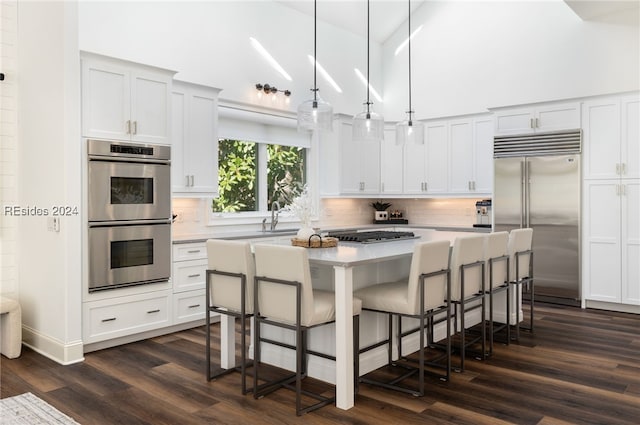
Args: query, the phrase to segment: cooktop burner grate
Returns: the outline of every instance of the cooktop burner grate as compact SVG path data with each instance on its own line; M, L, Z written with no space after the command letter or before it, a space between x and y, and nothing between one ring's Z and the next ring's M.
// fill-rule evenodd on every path
M387 231L372 231L354 232L348 231L350 232L329 232L328 236L337 238L338 240L346 242L373 243L417 238L416 237L413 232Z

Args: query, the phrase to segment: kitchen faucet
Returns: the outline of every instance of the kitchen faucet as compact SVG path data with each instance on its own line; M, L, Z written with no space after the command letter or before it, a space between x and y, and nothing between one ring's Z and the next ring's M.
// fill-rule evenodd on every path
M280 207L280 205L278 201L273 201L271 207L271 220L270 229L271 231L275 230L276 226L278 222L278 218Z

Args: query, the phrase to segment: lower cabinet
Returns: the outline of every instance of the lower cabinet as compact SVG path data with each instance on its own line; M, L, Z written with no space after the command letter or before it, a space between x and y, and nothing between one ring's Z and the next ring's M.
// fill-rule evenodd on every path
M640 306L640 233L640 179L610 179L586 181L584 189L583 212L583 274L584 297L587 302L596 301L616 304Z
M171 290L160 291L106 299L84 303L83 308L83 315L85 323L84 343L87 344L106 340L152 330L172 325L172 313Z
M206 282L206 272L208 265L206 245L203 241L198 243L176 244L173 247L173 261L172 270L174 307L173 314L173 318L174 324L179 324L204 319L206 310L206 300L205 296Z
M206 303L205 293L207 262L206 243L173 244L172 282L161 283L161 288L145 289L147 285L119 289L112 292L114 295L107 299L103 293L100 299L83 302L83 344L91 344L170 327L174 325L183 325L192 322L198 322L205 319Z

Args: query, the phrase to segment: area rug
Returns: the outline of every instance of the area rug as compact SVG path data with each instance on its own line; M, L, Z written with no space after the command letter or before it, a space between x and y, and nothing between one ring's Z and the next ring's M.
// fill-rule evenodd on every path
M3 399L0 400L0 425L38 425L53 424L78 425L78 423L41 399L31 393L25 393L20 395Z

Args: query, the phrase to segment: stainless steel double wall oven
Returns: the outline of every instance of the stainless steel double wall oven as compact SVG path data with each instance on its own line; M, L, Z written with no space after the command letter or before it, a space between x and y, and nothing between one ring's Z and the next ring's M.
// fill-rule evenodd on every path
M89 245L89 292L166 281L170 279L171 261L171 219L170 146L99 140L88 140L88 203Z

